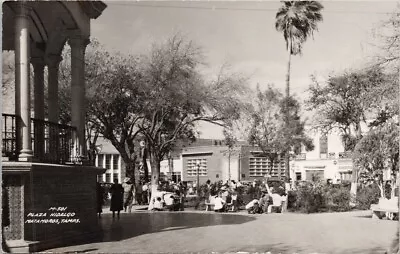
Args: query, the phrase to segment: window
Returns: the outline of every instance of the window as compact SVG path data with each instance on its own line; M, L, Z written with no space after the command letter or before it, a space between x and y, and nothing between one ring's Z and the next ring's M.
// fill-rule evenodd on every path
M250 157L249 160L249 175L250 177L259 176L261 177L267 175L271 169L271 176L274 177L279 177L279 168L281 171L281 176L285 176L285 163L283 158L280 160L278 159L274 161L273 166L272 164L268 158L264 157Z
M198 164L199 162L200 166L199 171L199 176L207 176L207 159L203 158L199 159L188 159L187 164L187 172L188 176L197 176Z
M117 179L118 181L118 173L113 173L113 181L114 183Z
M324 178L324 170L306 170L306 180L311 181L319 180L323 180Z
M106 183L111 183L112 182L111 179L111 173L106 173Z
M113 169L114 171L118 171L119 167L119 155L113 155Z
M328 138L326 134L324 135L322 135L319 140L320 150L320 158L324 159L327 158L328 150Z
M352 178L352 172L340 172L340 180L345 181L350 181Z
M181 172L173 172L172 176L172 180L176 183L180 182L181 180Z
M111 154L106 154L108 155L104 155L106 156L105 167L107 169L111 169Z
M103 154L99 154L97 157L97 163L98 167L104 167L103 163L104 161L104 155Z
M302 180L302 176L301 172L297 172L295 173L296 175L296 179L297 181L301 181Z
M97 182L102 182L103 180L103 175L97 175Z

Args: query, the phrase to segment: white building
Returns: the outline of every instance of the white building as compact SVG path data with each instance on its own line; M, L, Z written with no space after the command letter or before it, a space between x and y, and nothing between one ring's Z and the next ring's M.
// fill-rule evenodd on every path
M290 163L291 174L291 178L295 180L311 180L314 175L319 177L321 179L332 179L334 183L345 180L351 180L352 170L352 163L351 154L345 152L341 137L339 132L333 132L327 135L323 135L320 131L310 130L308 132L313 141L315 147L313 151L306 152L305 150Z
M95 165L98 167L105 168L106 172L103 174L98 176L98 181L106 183L113 183L117 179L121 184L125 177L126 172L124 163L119 153L115 147L111 143L111 142L103 138L99 137L96 143L98 149L98 153L96 156ZM170 178L174 181L177 182L182 180L182 158L180 154L175 156L175 153L172 157L173 163L172 177ZM170 174L170 171L167 158L160 163L160 175L169 178ZM149 171L149 176L151 173L151 165L148 159L147 163ZM139 172L135 171L136 179L139 179Z
M98 181L106 183L113 183L115 179L120 183L122 182L125 176L125 169L120 155L111 142L103 138L99 137L97 143L98 153L96 156L95 165L98 167L105 168L107 171L103 174L98 176Z

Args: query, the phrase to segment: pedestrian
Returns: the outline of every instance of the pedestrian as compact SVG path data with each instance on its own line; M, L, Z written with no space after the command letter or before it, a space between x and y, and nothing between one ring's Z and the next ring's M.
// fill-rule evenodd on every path
M123 189L124 189L123 200L124 211L127 212L128 207L129 208L129 212L131 212L131 210L134 200L134 184L132 183L130 178L125 178L122 185Z
M2 250L5 252L9 252L9 248L6 242L6 240L4 232L6 228L10 226L10 214L9 199L9 195L7 189L5 188L5 184L6 183L2 182Z
M123 200L124 190L121 184L119 184L117 179L115 179L113 184L110 189L111 197L111 202L110 211L112 211L113 215L113 220L115 217L115 212L117 212L118 220L120 217L120 211L123 210Z
M145 204L149 204L148 201L148 185L144 182L142 186L142 203Z
M136 200L139 205L142 205L143 204L142 197L143 190L142 189L142 183L140 180L136 188Z
M98 217L101 218L102 208L102 207L104 204L104 190L102 186L101 187L101 183L97 182L96 188L97 202L97 209Z
M233 191L232 196L231 194L232 206L232 211L237 212L238 210L238 195L236 191Z

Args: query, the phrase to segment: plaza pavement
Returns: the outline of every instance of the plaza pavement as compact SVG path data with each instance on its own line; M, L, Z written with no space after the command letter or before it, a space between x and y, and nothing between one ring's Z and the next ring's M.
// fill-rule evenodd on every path
M120 220L113 220L111 214L103 214L101 221L104 232L102 241L48 250L46 252L61 253L184 253L190 252L201 253L220 252L218 253L234 252L291 253L339 253L348 254L352 253L375 254L384 253L392 241L396 231L397 221L373 220L369 211L361 211L340 213L300 214L293 213L249 215L244 212L224 214L201 211L167 212L150 212L137 210L131 213L122 213Z

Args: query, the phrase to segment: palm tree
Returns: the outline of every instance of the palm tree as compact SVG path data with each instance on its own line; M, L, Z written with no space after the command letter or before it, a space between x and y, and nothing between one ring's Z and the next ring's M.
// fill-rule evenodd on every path
M285 40L288 54L288 58L286 80L286 104L290 103L289 102L290 90L290 80L291 58L292 55L302 54L302 45L317 29L317 23L323 20L321 12L323 8L322 4L316 1L282 1L282 5L276 15L276 21L275 26L277 31L282 32ZM286 177L286 182L289 182L289 156L286 152L286 161L285 165ZM285 110L286 118L286 125L289 126L289 106L287 104Z

